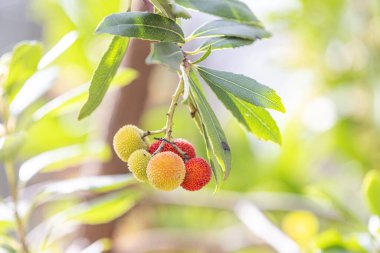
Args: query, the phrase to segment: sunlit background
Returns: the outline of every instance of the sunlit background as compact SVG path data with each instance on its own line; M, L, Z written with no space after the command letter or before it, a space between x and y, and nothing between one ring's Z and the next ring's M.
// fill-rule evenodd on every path
M274 0L270 1L246 0L246 2L265 25L274 37L235 50L217 51L205 61L204 65L249 76L275 89L281 97L287 110L285 114L273 112L283 135L282 146L259 140L242 129L210 91L206 89L208 97L224 128L231 147L233 158L232 171L222 190L214 194L214 182L200 193L187 193L180 189L170 194L152 191L149 186L124 190L131 192L126 196L138 195L140 191L149 192L148 197L141 201L130 199L133 208L107 228L93 225L84 229L72 228L59 223L54 229L55 236L48 252L78 252L92 240L86 237L98 229L111 230L115 244L115 252L225 252L248 253L281 252L285 253L298 252L376 252L368 226L370 214L361 192L363 177L367 171L380 168L380 2L376 0ZM32 115L48 101L90 80L92 73L111 38L105 35L95 35L94 30L102 18L111 13L124 10L126 3L121 0L0 0L0 54L8 52L21 40L41 40L45 53L65 36L65 41L76 40L52 65L54 84L40 100L29 105L23 120L27 126ZM49 167L50 172L31 180L30 185L50 180L108 173L100 169L100 164L111 157L105 138L114 99L118 94L117 86L107 96L95 116L80 122L76 119L85 95L43 117L26 129L27 139L19 157L20 163L42 153L44 161L53 160L51 164L35 163L29 166ZM176 76L167 69L157 67L151 72L147 102L135 105L145 109L139 121L142 129L160 129L164 124L166 111L177 81ZM200 155L206 156L203 141L185 106L180 106L175 117L174 136L188 139L195 144ZM63 196L40 208L32 216L32 225L38 224L52 213L78 204L79 199ZM183 22L186 35L213 16L192 12L194 19ZM5 176L0 169L0 195L8 196ZM120 212L123 208L110 208L108 212ZM105 219L103 214L93 214L92 221L98 215ZM32 230L31 240L39 233ZM4 229L0 220L0 232Z

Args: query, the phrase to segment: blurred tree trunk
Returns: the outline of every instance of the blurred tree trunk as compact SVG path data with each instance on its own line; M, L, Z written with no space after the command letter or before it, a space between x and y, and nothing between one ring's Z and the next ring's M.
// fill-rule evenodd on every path
M112 147L113 136L120 127L126 124L138 124L145 107L145 103L147 99L148 83L152 68L152 67L145 64L145 59L148 55L150 51L150 44L148 41L132 40L130 44L124 59L123 64L126 67L132 68L138 71L140 75L134 82L120 90L115 102L111 111L111 118L106 129L105 137L108 144ZM83 230L83 236L92 242L104 237L111 238L116 226L116 221L108 224L92 226L85 226ZM100 174L121 174L127 172L126 164L120 161L112 149L112 157L110 161L102 165ZM140 11L145 10L150 7L144 4L143 1L139 1L135 7L134 5L132 9Z

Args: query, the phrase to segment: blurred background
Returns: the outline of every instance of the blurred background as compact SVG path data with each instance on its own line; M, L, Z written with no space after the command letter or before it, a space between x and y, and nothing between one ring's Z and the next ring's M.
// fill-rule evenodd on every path
M275 0L269 1L245 0L274 37L235 50L216 51L203 64L213 68L247 75L275 89L281 97L287 110L286 114L273 113L283 134L283 143L281 147L273 143L260 141L242 129L210 91L206 89L208 97L224 128L231 147L233 158L232 171L222 190L213 194L214 183L209 184L208 190L189 194L180 189L170 194L152 191L148 185L130 189L134 195L144 192L143 200L129 199L130 207L125 214L115 207L102 211L118 217L114 222L99 214L106 222L94 222L63 232L66 226L60 224L56 229L63 233L50 247L50 252L81 252L78 248L105 237L113 237L114 252L234 252L238 253L259 252L379 252L368 225L370 214L361 192L363 177L367 171L380 168L380 2L376 0ZM133 82L122 89L117 86L108 94L94 117L81 121L75 120L84 97L73 100L25 128L27 140L19 156L20 165L40 154L45 162L52 160L47 171L29 181L30 191L24 194L27 199L35 184L65 178L128 173L127 167L117 160L108 145L117 129L127 123L137 124L144 129L160 129L165 123L165 114L177 81L175 74L164 68L145 65L145 59L149 52L149 44L145 42L133 42L125 58L124 67L137 70L128 70L123 82ZM29 117L49 101L89 81L93 71L110 41L110 36L93 34L97 25L107 14L124 11L127 2L120 0L0 0L0 54L9 53L20 40L41 40L45 53L62 40L69 48L53 62L57 71L52 88L40 99L29 106L21 121L28 125ZM200 156L206 157L203 141L185 106L180 106L175 116L174 136L185 138L194 143ZM79 198L62 197L42 206L31 214L31 227L52 214L94 196L85 194ZM192 11L193 20L183 21L186 35L213 17ZM8 196L5 177L0 169L0 196ZM145 9L143 5L134 8Z

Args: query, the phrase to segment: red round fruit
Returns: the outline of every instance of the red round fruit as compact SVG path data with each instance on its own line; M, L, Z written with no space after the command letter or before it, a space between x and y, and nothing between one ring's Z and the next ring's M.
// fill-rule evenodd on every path
M185 163L186 171L185 179L181 185L185 190L192 191L196 191L201 189L206 185L208 184L211 179L211 169L208 163L202 158L194 158L189 160L189 161Z
M177 147L187 154L187 158L190 159L195 158L196 154L195 150L192 144L188 141L184 139L174 139L173 142ZM181 156L179 153L173 146L166 142L164 145L163 149L160 151L163 152L170 151L176 154ZM151 145L148 150L149 153L153 154L158 148L161 144L163 140L158 140L151 144ZM185 159L185 156L181 158Z

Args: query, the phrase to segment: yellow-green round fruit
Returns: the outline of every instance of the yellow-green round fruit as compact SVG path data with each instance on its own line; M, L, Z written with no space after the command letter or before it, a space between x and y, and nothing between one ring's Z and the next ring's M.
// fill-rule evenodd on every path
M133 125L126 125L119 129L117 133L115 135L113 141L113 146L115 151L118 156L122 161L127 162L131 154L135 151L139 149L147 149L148 144L147 144L145 140L142 139L143 134L142 130Z
M183 181L185 177L186 170L185 165L182 158L176 154L169 151L156 154L151 159L148 164L147 170L147 174L148 180L151 185L157 189L165 191L170 191L175 189L179 187Z
M145 182L148 180L147 176L147 172L146 172L148 164L152 156L149 152L143 149L139 149L132 153L128 160L128 165L129 169L133 174L138 181Z

